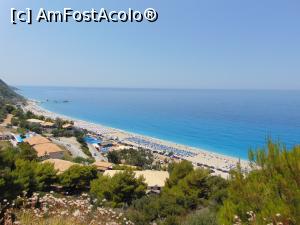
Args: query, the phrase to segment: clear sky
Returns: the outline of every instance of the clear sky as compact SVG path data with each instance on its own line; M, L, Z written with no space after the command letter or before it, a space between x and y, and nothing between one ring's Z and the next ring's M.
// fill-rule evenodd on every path
M11 84L20 85L88 86L111 87L141 87L174 88L278 89L300 89L300 0L181 0L167 1L161 0L32 0L0 0L0 77ZM34 24L30 26L23 24L13 26L10 22L10 7L21 9L29 7L36 10L41 7L51 10L60 10L67 6L77 10L98 9L102 7L114 10L125 10L129 8L143 10L149 7L155 8L160 15L156 23L96 23Z

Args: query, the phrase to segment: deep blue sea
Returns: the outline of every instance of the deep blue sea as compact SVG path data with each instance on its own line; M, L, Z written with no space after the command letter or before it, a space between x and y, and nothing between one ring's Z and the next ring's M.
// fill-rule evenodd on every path
M300 143L300 91L226 90L177 90L93 88L47 87L20 87L20 93L29 98L46 102L42 103L42 107L55 112L76 118L132 132L196 147L232 156L240 157L246 159L249 148L256 148L264 145L268 137L281 141L289 147ZM64 100L71 101L63 104Z

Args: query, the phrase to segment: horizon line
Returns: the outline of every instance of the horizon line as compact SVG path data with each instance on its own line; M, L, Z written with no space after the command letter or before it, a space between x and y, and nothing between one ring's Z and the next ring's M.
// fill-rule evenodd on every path
M61 85L42 85L14 84L10 84L10 86L19 87L35 87L56 88L77 88L106 89L123 89L134 90L132 89L141 90L192 90L222 90L227 91L225 90L231 91L229 90L236 91L300 91L300 87L299 89L293 88L294 89L276 88L200 88L202 87L196 88L175 87L140 87L110 86L89 86L65 85L67 86Z

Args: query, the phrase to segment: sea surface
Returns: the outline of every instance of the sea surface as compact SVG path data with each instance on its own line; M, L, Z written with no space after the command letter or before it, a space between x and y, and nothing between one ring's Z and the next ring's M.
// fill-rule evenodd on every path
M97 123L111 127L195 147L223 154L247 159L249 148L255 148L264 146L268 137L281 141L288 147L300 143L300 91L242 90L174 90L152 89L132 89L53 87L22 87L19 92L27 98L38 100L43 102L41 106L51 111L91 122Z

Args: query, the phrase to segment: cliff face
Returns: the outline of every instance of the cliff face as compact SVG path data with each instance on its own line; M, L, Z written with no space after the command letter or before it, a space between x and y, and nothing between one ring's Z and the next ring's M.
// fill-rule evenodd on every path
M10 103L23 102L26 100L23 97L15 92L14 88L13 88L9 86L1 79L0 80L0 100L3 102Z

